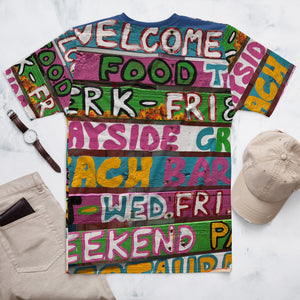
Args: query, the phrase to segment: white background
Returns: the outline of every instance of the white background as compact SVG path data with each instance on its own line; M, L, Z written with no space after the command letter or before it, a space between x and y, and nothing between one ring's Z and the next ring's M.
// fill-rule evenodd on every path
M115 15L124 12L133 19L149 22L164 20L174 13L232 25L293 63L300 66L300 0L247 0L205 0L174 0L170 1L154 0L147 1L129 0L99 1L95 0L0 0L0 67L2 71L39 48L71 27ZM151 275L147 274L137 275L132 274L122 275L112 274L107 277L113 291L118 300L148 299L196 300L235 299L251 300L264 299L300 299L300 280L298 275L300 267L300 189L291 197L275 219L269 224L261 226L246 223L233 212L233 269L231 274L210 273L206 274ZM61 205L65 208L65 152L67 128L65 118L60 114L30 122L3 76L0 75L0 185L23 175L38 171ZM232 176L234 181L242 166L242 154L248 142L261 131L277 128L290 134L300 141L300 82L299 67L294 74L271 118L249 112L237 112L233 123L232 138L233 169ZM63 173L58 174L53 171L34 149L24 143L22 135L6 116L6 111L12 107L27 125L38 132L41 142L63 168Z

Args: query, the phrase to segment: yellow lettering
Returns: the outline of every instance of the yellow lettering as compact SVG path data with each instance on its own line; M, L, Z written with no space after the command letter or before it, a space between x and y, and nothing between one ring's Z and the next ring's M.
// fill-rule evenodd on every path
M95 164L93 158L88 156L81 156L79 157L78 157L76 166L72 183L72 187L81 187L83 178L84 179L86 179L85 186L86 187L96 187L97 183L96 184L95 171Z
M213 250L217 248L218 246L218 239L221 238L225 237L229 231L229 228L227 224L223 222L212 222L211 225L211 246Z
M181 259L177 259L173 262L174 272L175 273L181 273L181 267L182 261Z
M228 240L226 244L225 246L224 244L225 248L227 248L231 247L232 241L232 235L231 232Z
M271 103L257 97L253 96L249 96L246 100L245 105L245 107L251 111L260 113L265 114L269 109L271 105ZM264 109L265 111L265 112L263 111Z
M109 266L104 268L103 268L100 273L103 274L119 273L121 273L121 271L120 267L116 266Z
M269 56L266 61L266 63L274 68L273 70L266 66L263 67L262 72L270 76L275 79L278 84L281 84L283 80L283 76L282 73L285 75L287 73L287 69L278 62L277 62L275 58L271 56Z
M164 273L165 275L166 271L166 262L164 261L160 261L162 262L158 262L156 265L156 268L155 273Z
M275 97L277 93L278 89L276 84L273 82L271 82L269 87L271 92L267 93L264 91L265 80L261 77L257 79L256 84L255 86L256 90L261 98L266 101L272 101Z
M72 161L72 158L68 156L67 155L67 159L68 165L70 165Z
M95 274L95 269L93 268L83 268L85 269L81 269L76 272L76 274Z
M195 269L195 259L196 258L192 257L188 259L188 267L189 265L188 273L193 273L198 271Z
M223 268L229 268L232 263L232 255L233 254L229 253L225 255L224 258Z
M148 187L149 185L149 180L150 172L153 160L152 157L142 157L141 160L141 170L137 171L137 159L136 157L132 157L128 159L128 164L129 174L127 180L125 184L125 187L133 187L137 186L138 183L141 182L141 187Z
M110 179L107 179L106 175L109 170L112 169L118 169L121 165L121 159L118 157L113 157L107 159L103 161L99 168L97 172L97 180L100 185L104 187L108 187L112 188L120 186L123 180L123 176L121 175L116 176Z
M150 272L152 269L152 264L149 262L145 263L131 264L130 263L127 267L127 273L143 273Z
M200 271L203 272L209 272L213 270L216 264L216 262L214 258L209 256L203 256L199 258L200 267Z

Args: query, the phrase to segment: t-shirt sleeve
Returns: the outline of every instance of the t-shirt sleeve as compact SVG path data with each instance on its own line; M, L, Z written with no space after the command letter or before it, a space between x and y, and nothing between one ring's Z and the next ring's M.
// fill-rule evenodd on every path
M278 102L289 79L294 70L295 66L280 56L230 25L227 25L222 44L224 48L226 58L228 62L228 68L233 104L236 110L242 110L258 112L267 116L271 115Z
M14 65L5 71L7 79L17 97L30 119L40 118L60 112L67 113L69 105L76 54L76 37L73 30L69 30L18 63Z

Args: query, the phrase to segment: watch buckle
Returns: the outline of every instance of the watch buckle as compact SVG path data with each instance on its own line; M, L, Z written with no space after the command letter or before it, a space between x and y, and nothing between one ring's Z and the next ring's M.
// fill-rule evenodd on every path
M11 116L14 112L11 108L10 110L8 110L7 115L8 117L12 117Z

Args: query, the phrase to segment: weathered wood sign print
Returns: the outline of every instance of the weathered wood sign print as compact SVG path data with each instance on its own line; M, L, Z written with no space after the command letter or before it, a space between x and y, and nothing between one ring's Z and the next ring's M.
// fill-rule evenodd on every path
M164 21L156 23L143 23L129 19L125 14L73 28L6 71L9 82L28 115L33 119L62 112L66 115L68 123L67 166L67 255L69 273L179 273L221 271L230 271L232 239L230 191L231 185L231 123L237 109L253 111L269 116L275 108L294 66L276 54L229 25L216 23L174 15Z

